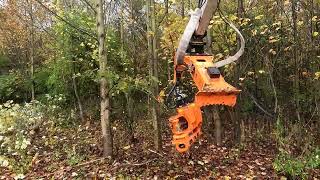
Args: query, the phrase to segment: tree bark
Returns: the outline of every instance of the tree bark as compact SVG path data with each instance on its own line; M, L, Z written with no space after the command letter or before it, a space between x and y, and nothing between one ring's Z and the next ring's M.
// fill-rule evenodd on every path
M183 19L185 16L185 0L181 0L181 15Z
M233 123L234 129L234 139L238 145L239 144L240 144L244 138L244 127L241 127L245 124L244 123L239 116L239 112L238 114L239 108L240 107L236 106L232 109L231 108L227 111L229 111L230 117ZM244 1L242 0L238 0L237 14L238 18L243 18L244 16ZM237 68L235 69L234 74L235 82L238 82L240 77L241 69L241 63L239 64L237 64ZM241 44L240 39L241 38L237 37L237 49L239 49ZM242 61L240 57L238 61ZM239 99L241 98L239 97L238 97Z
M79 110L79 115L81 119L82 123L83 122L85 121L83 109L82 103L78 92L78 88L76 80L75 67L75 62L73 59L72 64L72 70L73 68L72 72L73 70L72 83L73 87L75 96L76 98Z
M292 5L292 14L293 40L293 58L295 66L294 90L295 98L296 112L297 118L299 122L301 121L300 114L300 103L299 96L300 92L299 87L300 89L299 78L299 66L298 53L299 49L296 47L298 47L297 36L297 9L296 11L297 5L297 0L293 0L291 1Z
M297 125L297 145L298 147L302 146L303 142L302 137L303 129L301 128L303 123L300 114L301 110L300 103L300 66L299 57L300 50L298 38L297 19L297 8L298 0L293 0L291 1L292 5L292 13L293 41L293 58L295 66L294 86L294 96L296 108L296 113L298 122Z
M105 39L106 35L105 31L104 22L105 17L103 9L104 0L96 0L97 15L96 20L97 18L97 30L99 45L99 62L100 84L100 97L101 101L100 108L101 126L102 130L103 154L106 157L113 157L113 140L111 128L111 121L109 116L110 112L110 105L108 91L108 85L107 80L105 76L106 67L107 63L107 57L105 45Z
M157 29L156 25L155 8L155 4L154 0L147 0L147 5L148 9L147 14L148 20L147 25L148 23L148 43L149 65L149 74L152 85L152 90L154 97L157 96L159 90L158 86L158 82L153 81L158 79L158 67L157 46ZM161 125L158 116L159 111L159 107L155 98L151 98L151 103L150 101L151 108L151 112L152 120L154 131L154 139L155 149L160 150L162 146L161 135Z
M230 118L233 124L233 139L235 140L236 144L240 144L241 142L241 134L240 119L239 121L237 110L234 108L228 108L228 113L229 111Z
M169 12L169 0L165 0L165 14L168 14Z
M132 94L133 93L129 92L127 93L126 94L126 99L127 115L127 120L126 120L128 131L129 137L129 141L132 143L136 142L135 141L134 132L133 130L134 116L133 114L134 104L132 96Z
M34 26L33 8L32 0L28 0L27 2L29 3L29 7L30 25L30 63L31 87L31 100L34 101L35 99L35 91L34 74Z
M211 106L213 107L208 107L212 114L211 119L208 119L213 122L210 124L214 124L214 126L215 142L219 147L222 143L222 125L218 106ZM207 40L206 51L210 54L212 54L212 50L211 46L212 44L211 29L207 29Z
M212 107L213 118L215 126L215 137L216 143L219 147L222 143L222 126L221 119L219 113L219 108L217 106L213 106L215 107Z

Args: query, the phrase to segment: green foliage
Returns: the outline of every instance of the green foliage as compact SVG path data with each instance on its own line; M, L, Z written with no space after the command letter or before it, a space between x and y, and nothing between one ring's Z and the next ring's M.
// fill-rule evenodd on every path
M305 166L302 160L295 158L292 157L287 154L279 154L273 164L274 168L277 172L283 173L288 176L293 177L294 179L303 177L305 179L306 177Z
M14 75L4 75L0 76L0 85L1 83L0 90L0 99L3 100L7 99L14 93L14 89L13 89L15 82L16 79Z
M274 169L278 172L286 175L294 179L298 179L302 178L303 179L307 179L308 174L308 170L313 169L319 168L320 166L320 149L318 148L312 152L306 155L299 157L293 157L293 156L289 154L284 152L280 152L277 156L273 164Z
M273 166L276 171L289 177L295 179L299 179L301 178L306 179L308 176L308 171L311 169L316 169L320 167L320 150L318 146L310 150L306 149L305 151L308 153L302 153L298 156L293 154L291 145L295 143L295 137L292 135L295 134L295 125L290 129L286 129L283 123L283 119L281 111L276 122L275 137L278 144L279 153L274 161ZM307 141L310 141L309 137ZM304 142L307 144L308 142Z
M38 102L28 103L22 106L18 104L13 104L12 100L0 105L0 139L1 149L0 153L5 156L5 161L1 162L11 169L15 169L16 171L21 172L25 170L29 166L27 161L31 159L27 153L28 150L27 147L32 143L30 138L32 133L31 128L44 119L44 114L43 110L44 106Z
M20 74L22 73L12 71L12 72L7 75L0 75L0 102L4 102L9 100L12 99L20 100L20 101L25 99L27 93L29 88L29 82L24 75L25 74Z
M80 154L77 153L73 150L69 150L65 153L67 153L67 161L68 165L72 166L76 165L84 160L84 157Z
M13 101L9 101L5 103L0 105L0 147L1 145L0 154L0 164L14 171L21 173L28 169L32 157L29 150L30 150L29 146L31 146L33 136L37 128L47 123L52 122L58 125L63 123L68 122L68 119L73 118L72 114L66 114L64 109L60 106L65 102L65 97L61 95L52 97L52 96L47 95L45 100L42 101L44 102L34 101L30 103L26 103L21 105L13 103Z
M7 56L3 55L0 51L0 68L4 68L8 66L10 61L10 60Z

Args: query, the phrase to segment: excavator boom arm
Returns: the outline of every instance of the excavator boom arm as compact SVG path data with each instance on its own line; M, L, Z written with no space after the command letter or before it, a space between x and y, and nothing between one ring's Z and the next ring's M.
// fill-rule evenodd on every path
M244 51L245 41L239 30L230 22L223 17L224 21L229 24L231 28L235 30L241 41L241 47L236 54L225 59L224 60L213 63L213 55L207 54L204 51L204 47L205 43L203 39L206 35L206 32L213 15L218 8L219 0L200 0L198 8L192 12L190 19L180 40L178 48L176 52L174 64L174 85L167 96L166 101L167 105L170 99L173 101L177 110L177 115L170 117L169 122L170 122L173 135L173 143L178 151L182 153L187 151L201 133L202 117L201 108L210 105L219 105L234 106L236 103L237 95L240 91L225 81L218 68L235 61L242 55ZM185 88L189 83L183 83L183 76L187 71L191 76L198 91L190 99L190 92Z
M218 7L219 0L204 0L199 2L199 6L200 6L202 13L199 23L198 27L196 28L195 35L198 36L205 36L207 29L212 18Z

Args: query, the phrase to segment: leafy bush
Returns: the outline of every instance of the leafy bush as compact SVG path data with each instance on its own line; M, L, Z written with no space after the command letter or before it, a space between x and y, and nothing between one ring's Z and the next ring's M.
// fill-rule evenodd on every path
M35 101L31 103L27 103L22 106L18 104L14 104L13 101L9 101L0 106L0 143L1 147L0 151L1 155L0 161L0 165L5 166L11 168L15 168L19 167L22 168L18 171L23 171L28 163L26 162L30 158L27 154L27 147L31 144L31 140L30 135L33 134L29 131L40 122L41 122L44 116L44 106L39 102Z
M0 75L0 102L6 102L7 100L14 99L20 101L24 99L28 91L28 80L26 79L24 75L18 72L11 72L10 74L4 75Z
M5 167L11 169L16 172L22 173L27 170L32 159L33 149L32 144L32 140L37 130L46 125L47 124L56 124L60 125L63 121L74 118L74 114L66 112L59 104L63 105L65 101L65 97L62 95L57 95L53 96L48 95L47 94L43 102L35 101L21 105L13 103L13 100L0 105L0 167Z
M314 150L315 151L304 156L296 157L294 157L288 153L282 152L278 155L273 164L274 169L278 172L282 173L291 178L296 179L306 179L308 175L308 170L313 169L319 168L320 166L320 149L318 148Z

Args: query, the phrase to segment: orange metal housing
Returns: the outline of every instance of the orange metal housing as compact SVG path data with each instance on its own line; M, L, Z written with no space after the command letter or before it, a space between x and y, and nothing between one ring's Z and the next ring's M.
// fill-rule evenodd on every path
M213 60L213 56L185 56L184 62L188 67L189 71L198 90L195 96L194 102L182 107L177 108L178 115L172 116L169 120L173 134L173 143L176 147L179 152L185 152L189 149L191 145L201 133L202 118L201 107L211 105L221 105L234 106L236 102L237 95L240 91L226 82L225 82L224 78L220 75L212 77L208 72L208 68L214 67ZM175 70L180 70L186 67L179 65L175 65ZM176 73L175 71L174 81L176 81Z

